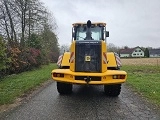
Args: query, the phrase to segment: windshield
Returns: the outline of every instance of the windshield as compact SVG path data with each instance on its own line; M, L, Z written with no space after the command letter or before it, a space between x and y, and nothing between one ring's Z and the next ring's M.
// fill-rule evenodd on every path
M91 27L91 36L92 40L102 40L102 28L104 27L95 26L93 27ZM86 38L86 28L87 30L86 26L79 26L78 28L77 26L76 33L76 40L85 40Z

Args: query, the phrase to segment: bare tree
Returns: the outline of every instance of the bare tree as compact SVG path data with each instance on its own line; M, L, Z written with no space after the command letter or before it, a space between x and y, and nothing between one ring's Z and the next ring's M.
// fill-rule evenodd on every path
M0 8L2 12L2 16L3 16L1 19L0 25L1 27L1 31L5 30L6 32L9 43L11 44L11 40L9 32L8 24L6 18L5 13L2 6Z
M7 57L11 58L10 64L11 70L16 70L12 72L14 72L18 70L23 71L24 68L28 67L28 65L31 65L37 62L37 65L39 65L43 63L47 63L49 61L55 62L57 60L59 53L59 48L58 39L56 33L56 29L57 27L56 22L54 18L51 13L47 11L47 10L40 1L41 0L0 0L0 36L2 36L2 44L0 45L7 45L6 51L4 50L3 52L5 56L6 52L7 52ZM3 55L2 59L6 58ZM33 62L33 58L36 61L36 62ZM34 56L38 55L38 57L37 58ZM14 54L16 57L13 56L13 52ZM32 58L31 62L31 59L28 58Z
M7 0L3 0L3 3L5 7L6 11L7 14L9 19L11 30L11 40L15 40L16 44L17 42L16 34L13 21L10 11L12 10L9 10L8 4L11 3Z
M108 51L111 52L117 52L118 53L120 49L120 47L116 46L112 43L108 43L107 46Z
M60 46L60 54L63 54L65 52L69 52L70 48L70 46L66 44L64 44Z

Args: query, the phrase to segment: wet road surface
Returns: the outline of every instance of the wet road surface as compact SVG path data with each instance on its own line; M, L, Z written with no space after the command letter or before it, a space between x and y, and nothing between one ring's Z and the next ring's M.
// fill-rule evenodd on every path
M104 92L103 91L103 86L92 86L88 87L84 86L74 85L73 89L73 93L72 95L64 96L60 96L57 91L56 88L56 82L53 82L48 86L40 92L38 93L28 101L27 101L10 112L5 114L1 116L0 117L1 120L160 120L160 115L158 110L152 108L143 100L136 94L132 92L124 84L122 87L122 91L119 97L115 98L105 96Z

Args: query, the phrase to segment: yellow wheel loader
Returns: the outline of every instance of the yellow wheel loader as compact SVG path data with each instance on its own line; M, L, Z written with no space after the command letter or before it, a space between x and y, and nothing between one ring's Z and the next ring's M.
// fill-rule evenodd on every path
M89 20L85 23L74 23L72 29L72 42L70 48L70 52L64 52L59 58L57 63L59 67L58 69L54 69L51 73L52 77L57 83L57 89L60 94L67 94L72 93L72 88L73 84L88 85L104 85L104 93L109 96L117 96L120 94L121 88L121 84L125 82L127 78L127 74L125 71L119 70L121 65L119 56L116 53L112 52L107 52L107 48L106 37L109 37L109 33L106 29L106 23L101 22L93 23Z

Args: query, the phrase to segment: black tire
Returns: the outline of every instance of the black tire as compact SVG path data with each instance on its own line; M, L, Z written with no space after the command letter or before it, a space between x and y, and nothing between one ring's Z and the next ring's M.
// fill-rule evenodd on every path
M107 96L117 97L120 93L121 91L121 84L118 84L114 85L104 85L104 91Z
M60 94L64 95L65 94L71 94L72 92L72 84L65 83L59 82L57 82L57 90Z

